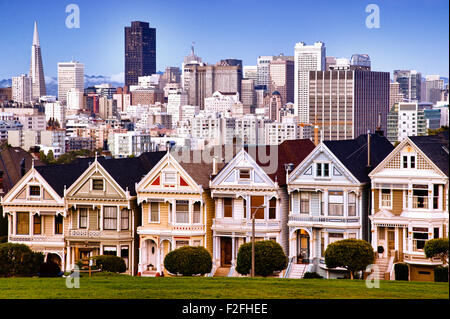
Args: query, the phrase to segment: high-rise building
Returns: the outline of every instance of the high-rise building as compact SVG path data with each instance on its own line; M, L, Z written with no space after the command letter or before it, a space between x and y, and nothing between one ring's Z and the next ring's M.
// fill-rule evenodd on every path
M72 89L84 90L84 64L76 61L69 62L62 62L58 63L58 99L61 103L65 104L67 100L67 92Z
M256 64L255 66L251 65L253 66L243 66L243 78L248 79L252 79L254 83L254 85L257 85L258 81L258 75L257 68Z
M270 84L269 91L271 92L278 91L281 97L281 101L283 105L289 102L294 102L294 61L280 57L275 57L270 63L269 67L270 77Z
M421 101L421 73L415 70L394 70L394 82L398 82L400 86L400 91L404 96L406 100L411 102L416 101Z
M189 67L192 65L197 65L204 66L205 64L203 63L201 58L195 55L194 50L194 43L192 43L191 47L191 51L190 55L186 56L183 61L182 66L182 75L181 73L182 88L187 92L189 91L190 77L191 68Z
M29 76L32 82L32 100L39 100L40 97L46 95L46 91L44 74L43 67L41 51L38 32L37 27L37 22L34 22L34 28L33 41L31 51L31 59Z
M12 77L12 98L15 102L22 103L28 103L32 101L32 79L24 74L20 76L16 77Z
M46 103L45 104L45 111L46 123L50 120L58 121L60 129L61 128L65 128L66 110L66 106L64 105L59 101L56 102Z
M425 87L425 96L426 97L422 96L422 100L436 104L436 102L441 100L441 91L443 90L444 86L444 80L439 77L441 76L437 75L428 75L426 76Z
M325 70L326 64L326 51L325 44L321 42L316 42L312 45L309 46L302 42L300 42L295 45L295 58L294 91L295 115L299 116L299 121L303 123L309 123L309 105L308 101L309 95L309 71L320 71Z
M139 76L144 76L154 74L156 73L156 28L150 28L148 22L133 21L130 26L125 27L125 86L137 85Z
M371 62L370 58L368 54L353 54L351 58L350 63L351 67L362 70L369 71L371 70Z
M255 89L254 91L255 84L254 79L243 78L242 80L241 89L241 102L242 100L244 110L243 111L244 114L250 113L251 106L252 107L256 106L256 98Z
M398 141L399 143L409 136L415 136L426 135L427 127L427 122L424 115L424 110L420 110L418 102L401 102L394 105L391 109L388 115L387 137L389 141L393 143Z
M258 75L257 85L265 85L268 90L270 83L270 71L269 69L270 63L273 59L273 56L259 56L257 59L257 77Z
M309 71L309 115L310 123L317 125L322 132L323 140L333 140L352 139L368 131L375 132L379 117L381 130L386 131L387 115L389 111L389 88L390 78L388 72L378 72L355 70L332 70L328 71Z
M389 109L391 109L394 105L395 104L403 101L404 100L404 96L400 91L400 86L398 82L392 82L391 81L390 86L389 101L390 99L389 105Z
M68 109L75 110L80 110L84 109L84 94L83 90L72 88L67 93L67 99L66 104Z

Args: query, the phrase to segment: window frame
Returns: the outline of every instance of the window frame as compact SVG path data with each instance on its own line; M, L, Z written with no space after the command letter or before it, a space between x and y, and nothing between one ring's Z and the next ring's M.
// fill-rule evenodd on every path
M177 183L177 172L175 171L166 171L162 172L162 181L164 185L176 185ZM172 181L168 181L167 176L172 174L174 175L173 182Z
M234 202L233 198L225 197L223 199L223 217L226 218L233 218L233 206ZM229 212L231 212L230 216L226 216L228 215L227 213L228 209L226 208L229 208ZM230 201L230 203L228 204L225 202Z
M124 208L121 210L120 219L120 230L129 230L130 226L130 216L131 210L127 209L128 208ZM126 220L126 228L122 227L124 226L124 220ZM124 212L126 212L126 218L124 218Z
M87 229L88 223L88 218L89 214L88 213L88 209L86 208L78 208L78 228L81 229ZM85 219L85 224L83 227L81 224L82 218ZM84 212L86 213L85 216L82 217L82 212Z
M28 212L16 212L16 234L19 235L30 235L30 213ZM21 222L25 223L25 221L27 221L26 223L27 227L26 228L26 232L23 233L19 232L19 226ZM26 218L19 217L19 216L26 216ZM20 220L22 218L23 220L19 222L19 218Z
M240 168L238 171L238 176L239 180L243 180L246 181L251 180L251 169L249 168ZM248 177L243 177L241 176L243 171L246 171L248 173Z
M150 202L149 208L149 212L148 223L160 223L160 202ZM152 215L154 205L156 205L157 209L157 220L153 220Z
M62 235L64 230L64 219L62 215L60 214L56 214L54 220L54 234L57 235ZM60 222L57 221L60 219Z
M175 224L189 224L190 222L190 218L189 213L190 215L190 211L189 204L190 206L189 200L176 200L175 203ZM187 214L187 220L186 222L182 222L178 221L178 207L181 206L187 206L187 210L186 212L182 211L180 211L180 213ZM178 202L184 202L179 204ZM184 203L185 202L187 203Z
M115 206L103 206L103 230L115 230L117 231L118 213L118 208ZM106 214L107 211L106 208L115 208L115 217L107 217ZM106 222L109 221L113 221L114 227L110 228L107 228L106 226Z
M40 198L42 193L41 186L39 185L29 185L28 188L28 195L29 197ZM32 192L32 188L36 188L39 189L39 194L37 195L33 195Z
M94 191L105 191L105 182L104 178L92 178L91 181L91 190ZM102 183L102 189L97 189L94 187L95 183L95 181L101 181Z
M41 235L42 233L42 219L41 215L35 214L33 216L33 235ZM39 225L39 232L36 232L36 226ZM36 223L36 220L39 220L39 223Z
M202 222L202 213L201 215L202 207L201 202L197 201L192 204L192 223L195 224L201 224ZM198 213L196 210L196 206L198 206ZM198 221L196 221L197 218L196 214L198 214Z

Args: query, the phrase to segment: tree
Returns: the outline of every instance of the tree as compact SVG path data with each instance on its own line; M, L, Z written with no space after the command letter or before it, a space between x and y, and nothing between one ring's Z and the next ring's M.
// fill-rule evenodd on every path
M349 273L352 280L356 272L365 270L368 265L373 263L375 255L371 245L367 241L355 239L344 239L328 245L324 254L326 266L330 268L344 267Z
M47 163L53 163L55 160L54 155L52 150L49 150L46 157L47 161Z
M437 238L429 240L425 243L424 250L425 254L427 258L440 258L444 266L448 264L449 254L449 239L447 238Z
M164 260L164 266L170 273L175 274L180 274L184 276L201 275L211 272L212 266L212 258L210 254L204 247L200 246L183 246L168 253Z
M277 242L270 240L262 241L255 242L255 274L261 276L265 277L272 274L276 271L283 271L287 266L287 258L281 246ZM238 252L236 270L239 274L248 275L251 271L251 257L252 243L250 242L241 245Z
M441 126L440 128L436 129L428 129L428 135L438 135L440 132L449 131L449 126Z

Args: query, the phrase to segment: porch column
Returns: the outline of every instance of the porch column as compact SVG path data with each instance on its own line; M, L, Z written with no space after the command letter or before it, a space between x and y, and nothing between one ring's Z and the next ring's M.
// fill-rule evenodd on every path
M65 271L70 271L71 267L71 247L69 244L67 247L67 258L65 262Z
M117 206L117 231L119 232L121 229L121 211L120 206Z
M290 235L289 242L289 257L291 258L296 256L297 255L296 248L296 231L295 231Z
M29 235L33 235L33 218L34 216L32 212L30 212L29 215Z
M399 230L398 226L396 226L394 227L395 233L395 250L398 251L399 249L399 243L398 228Z
M372 222L372 246L375 251L377 251L377 249L378 243L377 245L378 239L378 229L377 224Z
M103 205L101 205L100 208L99 212L100 216L99 223L100 223L99 228L102 232L103 230Z
M232 242L232 265L235 265L236 247L236 238L234 233L232 233L232 238L231 236Z
M403 237L402 235L403 239L402 237L403 245L403 249L402 253L403 253L408 250L407 244L406 241L408 229L408 227L403 226L403 235L402 233Z
M162 256L161 252L162 246L158 239L158 242L156 252L156 259L157 261L156 266L156 270L157 272L161 272L161 256Z
M324 207L324 216L328 216L328 189L324 189L324 194L323 192L324 199L323 197Z

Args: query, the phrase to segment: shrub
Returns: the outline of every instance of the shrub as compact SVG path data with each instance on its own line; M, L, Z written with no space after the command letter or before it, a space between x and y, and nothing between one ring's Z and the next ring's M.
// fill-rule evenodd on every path
M54 262L50 260L42 264L41 265L39 269L39 277L57 277L60 275L61 271L59 265Z
M445 267L439 266L434 268L434 281L437 282L448 282L449 278L449 267L447 266Z
M93 257L95 258L97 267L103 271L109 272L120 273L125 272L126 270L126 265L124 259L120 257L111 255L100 255Z
M377 248L377 252L380 254L384 253L384 247L382 246L378 246Z
M320 279L324 277L315 272L305 272L304 277L303 275L303 279Z
M6 277L19 276L32 276L37 274L40 267L44 260L44 255L40 252L33 252L28 246L23 244L4 243L0 245L0 276Z
M424 250L425 254L427 258L436 258L434 257L440 258L444 265L448 264L449 252L449 238L436 238L434 239L429 240L425 243Z
M212 258L210 254L204 247L200 246L183 246L168 253L164 260L164 266L170 273L175 274L180 274L184 276L201 275L211 272L212 266Z
M285 269L287 265L287 258L281 246L274 241L270 240L262 241L255 242L255 275L257 275L265 277L272 274L276 271L281 271ZM241 245L238 252L236 270L240 274L246 275L251 273L251 268L252 242Z
M396 280L403 280L408 281L409 279L409 268L407 264L403 263L398 263L394 265L395 279Z
M337 241L328 245L324 254L326 266L330 268L344 267L349 273L352 280L356 272L365 270L368 265L374 263L374 252L371 245L367 241L356 239L346 239Z

